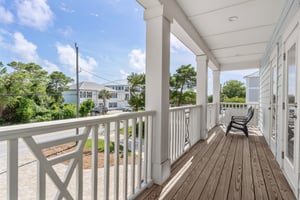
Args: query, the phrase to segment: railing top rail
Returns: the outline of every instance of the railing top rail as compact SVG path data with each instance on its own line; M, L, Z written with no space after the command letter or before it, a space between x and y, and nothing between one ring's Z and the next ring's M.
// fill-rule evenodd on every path
M229 102L221 102L221 104L230 104L243 105L259 105L259 103L243 103L231 102L233 103Z
M42 122L25 124L0 127L0 141L31 136L45 134L54 132L83 127L90 126L97 124L107 123L113 121L130 119L132 118L146 116L154 115L156 111L144 111L142 112L124 113L118 114L114 114L107 116L97 116L74 119L61 120Z
M201 108L203 106L201 105L187 105L187 106L173 107L172 107L168 110L173 111L185 109L197 108Z

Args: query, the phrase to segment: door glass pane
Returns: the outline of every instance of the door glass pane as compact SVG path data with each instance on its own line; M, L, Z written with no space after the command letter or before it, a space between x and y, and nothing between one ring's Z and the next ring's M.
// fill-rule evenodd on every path
M273 92L272 97L271 103L272 113L272 138L275 139L277 127L276 126L276 121L277 111L276 107L277 103L277 68L275 64L272 69L273 69L273 73L272 94Z
M296 53L296 46L295 44L288 50L287 55L287 59L288 79L288 107L287 105L288 111L287 110L288 114L287 118L288 120L288 125L287 130L288 128L287 141L287 156L289 160L293 163L294 161L294 137L295 131L296 117L296 61L295 57Z

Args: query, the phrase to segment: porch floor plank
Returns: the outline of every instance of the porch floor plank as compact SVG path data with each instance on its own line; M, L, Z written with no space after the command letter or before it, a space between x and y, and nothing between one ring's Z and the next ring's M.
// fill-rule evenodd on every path
M244 200L261 199L283 199L292 200L296 199L274 157L264 139L258 131L250 129L250 134L248 138L241 134L231 133L226 137L222 128L213 129L212 139L199 142L189 150L179 159L172 165L171 174L167 181L160 186L155 184L146 190L135 199L214 199L218 200L227 199L240 199Z
M249 146L249 141L246 139L244 139L243 142L243 163L242 186L242 199L247 200L254 200L254 195L253 182L252 173L251 162L250 158L251 158Z

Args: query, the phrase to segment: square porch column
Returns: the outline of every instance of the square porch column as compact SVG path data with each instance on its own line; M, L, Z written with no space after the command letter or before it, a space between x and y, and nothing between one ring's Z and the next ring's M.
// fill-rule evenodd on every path
M206 55L196 56L197 70L197 80L196 91L197 89L196 97L196 101L197 105L202 105L202 109L201 122L200 121L201 127L201 132L200 139L206 139L207 137L207 89L208 66L208 58Z
M216 106L216 114L215 112L216 120L215 118L216 125L219 125L219 121L220 105L220 71L218 70L214 70L213 73L213 102Z
M152 110L157 111L153 120L152 151L152 178L154 183L161 184L169 177L170 173L169 144L169 84L170 62L170 22L164 14L163 6L158 6L151 9L147 9L144 16L146 21L146 94L145 98L146 110Z

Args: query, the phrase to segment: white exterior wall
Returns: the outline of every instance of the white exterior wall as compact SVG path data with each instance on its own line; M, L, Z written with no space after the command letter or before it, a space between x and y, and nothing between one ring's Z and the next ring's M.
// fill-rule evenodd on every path
M260 127L262 131L262 132L266 138L266 141L269 143L269 141L267 138L269 138L269 122L270 118L269 114L270 100L270 70L269 65L265 66L260 69L260 112L259 116L260 122Z
M130 97L130 92L125 88L129 86L127 85L109 85L111 86L106 86L113 89L123 86L123 89L121 90L117 90L115 89L113 92L117 94L117 98L111 98L107 100L106 101L106 106L110 109L119 109L125 106L128 106L128 100ZM92 92L92 98L91 98L95 103L96 108L98 106L103 105L103 100L98 98L99 91L91 90L80 90L79 93L80 104L84 101L88 99L87 94L85 97L82 95L80 95L80 92L88 92ZM71 90L67 91L64 91L63 94L64 102L69 104L74 103L76 103L76 90ZM112 107L109 106L111 102L116 104L116 106ZM126 97L127 95L128 99L126 101Z
M285 94L286 87L285 72L285 64L283 59L284 49L284 43L288 35L291 30L288 30L288 27L293 26L300 23L300 17L299 2L295 1L288 1L289 9L285 11L286 16L282 19L280 24L281 26L277 27L276 34L272 38L272 42L268 49L267 53L265 55L264 59L261 63L260 72L260 114L260 118L259 125L264 135L267 142L270 143L271 140L269 136L270 131L272 128L270 123L269 108L271 99L270 98L270 72L272 69L270 62L275 56L275 61L277 65L277 105L276 103L277 112L275 125L276 127L276 141L275 146L272 150L272 145L270 146L275 157L279 165L284 169L283 165L284 159L282 159L282 152L284 152L284 146L283 142L284 140L285 122L286 110L283 105L285 103L286 105ZM294 143L297 144L295 155L298 157L294 158L299 161L299 156L297 149L299 149L299 141ZM293 188L296 197L299 199L299 191L298 184L297 188ZM300 60L299 42L298 45L298 52L296 60ZM300 36L300 30L296 33L299 39ZM297 178L298 182L300 181L298 173L294 175L299 178ZM295 164L298 172L300 171L297 166L299 164ZM300 138L295 137L296 141ZM290 177L286 176L289 181ZM298 95L298 103L299 101L299 93ZM299 82L299 77L298 78L298 84ZM296 135L300 133L295 133ZM300 126L298 123L297 126ZM299 65L298 68L299 71Z
M254 103L258 103L260 98L260 93L260 78L258 77L250 77L246 78L246 103L252 104Z

